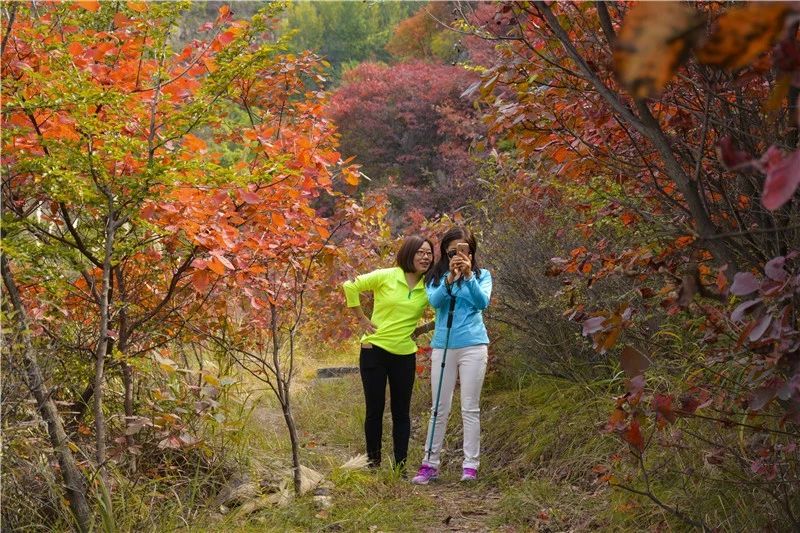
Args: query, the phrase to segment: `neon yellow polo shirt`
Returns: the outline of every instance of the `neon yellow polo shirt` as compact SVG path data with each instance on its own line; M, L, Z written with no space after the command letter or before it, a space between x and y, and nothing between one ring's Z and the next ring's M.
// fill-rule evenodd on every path
M407 284L404 271L398 267L377 270L358 276L352 281L344 282L343 287L348 307L360 307L360 293L370 291L374 293L374 302L371 320L376 327L375 333L362 335L360 343L370 343L394 354L402 355L416 353L418 347L411 337L428 303L428 299L422 279L410 290Z

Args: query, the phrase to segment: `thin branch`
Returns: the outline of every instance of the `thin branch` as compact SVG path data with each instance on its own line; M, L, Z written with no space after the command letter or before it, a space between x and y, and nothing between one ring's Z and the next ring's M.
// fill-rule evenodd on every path
M595 2L601 27L608 43L612 47L614 46L616 39L615 31L614 31L609 13L607 8L606 1L602 0Z
M0 55L4 54L11 31L15 20L18 3L13 1L11 4L10 11L8 16L9 18L8 22L6 26L5 34L2 40L2 45L0 48Z

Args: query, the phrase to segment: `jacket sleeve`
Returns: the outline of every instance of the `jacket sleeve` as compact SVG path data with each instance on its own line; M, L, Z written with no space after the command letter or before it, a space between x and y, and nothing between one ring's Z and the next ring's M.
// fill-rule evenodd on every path
M348 307L356 307L360 306L360 293L374 290L384 283L388 275L387 269L379 269L356 277L355 279L346 281L342 285Z
M439 280L441 281L439 285L435 287L431 284L426 286L426 291L429 303L434 308L444 307L442 306L449 301L450 296L448 294L444 280Z
M465 292L465 295L476 309L483 310L488 307L491 296L492 288L493 284L491 275L488 270L482 269L480 279L477 279L474 273L470 280L463 283L461 292Z

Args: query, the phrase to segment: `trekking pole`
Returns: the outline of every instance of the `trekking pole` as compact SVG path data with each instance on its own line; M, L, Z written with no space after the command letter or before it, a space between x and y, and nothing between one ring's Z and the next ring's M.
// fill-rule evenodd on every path
M451 298L449 308L447 321L446 338L442 359L439 383L438 383L436 399L431 425L429 442L426 461L430 459L435 430L435 426L437 418L443 379L445 368L447 351L449 343L450 332L452 326L454 310L456 299L448 287L448 292Z

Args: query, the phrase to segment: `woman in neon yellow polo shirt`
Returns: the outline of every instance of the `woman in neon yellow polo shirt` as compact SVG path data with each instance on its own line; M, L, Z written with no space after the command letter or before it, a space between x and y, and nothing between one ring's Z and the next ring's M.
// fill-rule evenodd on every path
M397 267L376 270L359 276L343 285L348 307L353 309L365 334L361 337L360 370L366 403L365 432L367 453L370 466L377 467L381 461L382 422L384 409L386 384L388 379L393 427L393 439L395 466L403 469L406 461L410 431L410 403L416 368L415 358L417 347L412 336L431 329L428 325L416 327L428 302L422 278L433 262L433 246L430 240L417 236L410 236L405 239L397 255ZM373 310L371 319L366 316L360 305L360 292L372 291L374 296Z

